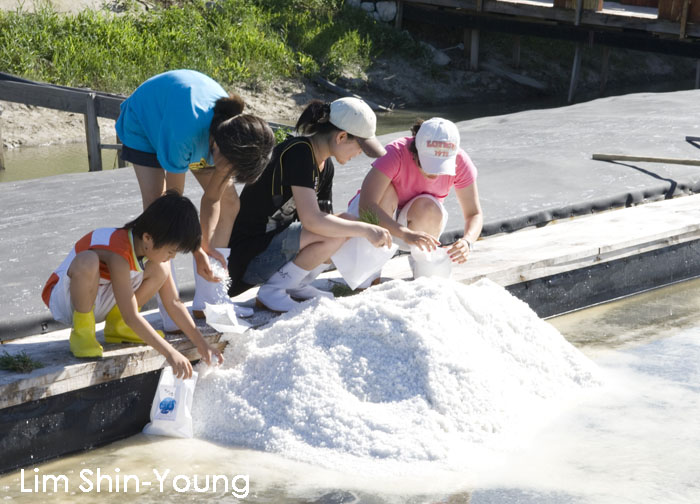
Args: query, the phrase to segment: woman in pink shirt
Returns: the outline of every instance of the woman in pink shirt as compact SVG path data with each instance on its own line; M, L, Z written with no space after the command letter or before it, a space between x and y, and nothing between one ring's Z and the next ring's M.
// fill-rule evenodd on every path
M433 118L426 121L418 120L411 129L413 136L397 139L386 146L387 154L373 162L372 168L363 181L360 194L351 201L349 211L356 214L361 210L372 210L378 215L381 225L408 248L415 246L422 250L432 250L440 245L438 238L445 228L448 215L442 203L453 186L464 217L464 227L463 236L448 248L447 252L454 263L465 263L473 244L478 239L483 225L483 217L476 183L477 169L465 151L460 148L459 132L455 124L442 118Z

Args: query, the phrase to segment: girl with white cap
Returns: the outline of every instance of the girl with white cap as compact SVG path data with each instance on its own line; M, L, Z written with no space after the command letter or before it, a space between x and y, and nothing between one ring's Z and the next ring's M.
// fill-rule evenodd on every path
M440 246L439 237L445 228L448 215L443 202L453 186L462 210L465 224L462 237L446 250L453 262L464 263L481 232L483 224L483 217L476 183L477 169L465 151L461 149L459 132L455 124L443 118L433 118L426 121L418 120L411 129L412 136L397 139L386 146L386 154L372 163L372 168L363 181L360 192L350 203L348 212L357 216L360 209L373 211L378 215L380 222L404 248L430 251Z
M231 253L228 263L231 280L230 295L236 295L255 285L262 284L257 295L258 304L273 311L285 312L297 305L294 299L307 299L319 296L333 297L331 293L318 290L309 284L327 267L326 261L349 237L362 236L378 247L391 244L391 236L385 228L354 220L350 220L332 214L332 185L334 170L333 158L342 165L362 152L371 157L380 157L385 151L375 136L376 116L366 103L356 98L342 98L330 103L312 101L302 113L295 127L300 136L290 137L275 148L272 159L257 182L245 186L240 196L241 204L230 238Z

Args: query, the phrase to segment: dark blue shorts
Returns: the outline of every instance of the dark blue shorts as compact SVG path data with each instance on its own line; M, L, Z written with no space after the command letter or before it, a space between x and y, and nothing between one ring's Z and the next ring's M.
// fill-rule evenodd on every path
M121 159L130 163L142 166L163 169L158 160L156 153L151 153L133 149L125 145L122 145L121 154Z

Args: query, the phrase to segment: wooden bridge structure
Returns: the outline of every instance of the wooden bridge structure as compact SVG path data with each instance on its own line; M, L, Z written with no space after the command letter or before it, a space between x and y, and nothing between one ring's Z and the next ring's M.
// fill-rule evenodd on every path
M399 0L396 26L400 28L405 21L433 24L464 29L464 49L470 60L470 67L474 70L479 69L479 39L481 31L515 34L514 65L519 65L521 36L534 36L575 42L576 46L573 62L568 100L572 102L580 69L582 50L587 45L599 44L604 47L601 70L601 88L607 81L609 48L616 47L680 56L696 59L696 88L700 87L700 0L621 0L637 4L633 5L593 0Z

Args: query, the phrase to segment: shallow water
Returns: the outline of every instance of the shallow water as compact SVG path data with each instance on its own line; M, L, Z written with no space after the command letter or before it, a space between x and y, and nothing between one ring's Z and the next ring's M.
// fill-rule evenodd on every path
M539 432L515 451L479 454L479 469L469 473L422 469L419 473L392 476L344 474L284 459L276 455L222 446L200 440L159 439L139 435L92 451L37 465L39 474L66 475L70 491L21 493L20 471L0 476L0 497L11 502L91 502L108 497L111 502L127 502L135 498L135 478L131 478L127 492L108 492L105 478L101 492L97 494L95 474L98 468L115 482L117 474L136 474L142 482L151 482L151 486L140 485L139 502L196 502L206 495L223 502L239 502L247 489L247 502L334 503L514 503L591 504L657 502L670 503L697 503L700 499L700 431L697 427L700 407L700 281L693 281L549 320L561 332L601 368L606 386L588 392L541 428ZM196 493L193 488L195 474L199 488L205 488L205 475L227 475L229 488L224 492L222 479L216 492ZM25 488L32 488L34 466L25 470ZM161 476L169 469L161 494L156 472Z

